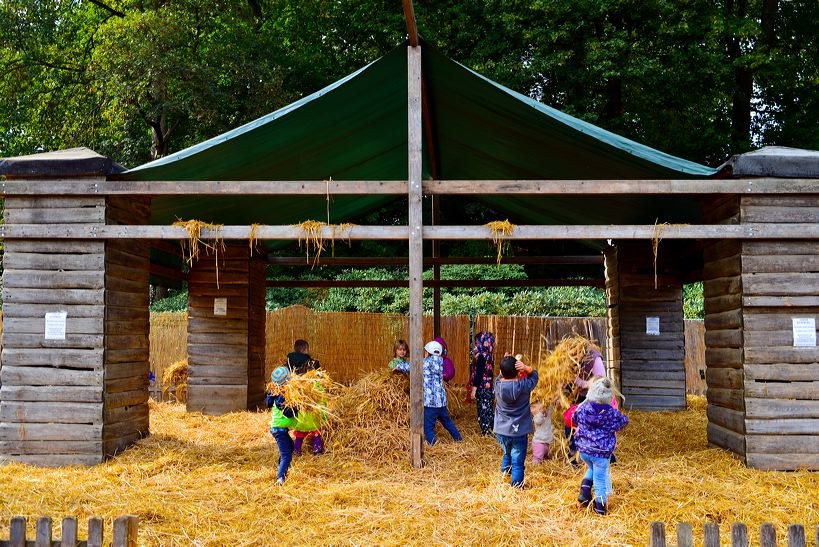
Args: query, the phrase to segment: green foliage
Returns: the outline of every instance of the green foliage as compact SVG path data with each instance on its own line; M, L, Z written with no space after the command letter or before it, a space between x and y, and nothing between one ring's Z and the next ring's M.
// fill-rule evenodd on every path
M187 311L188 307L188 293L187 289L170 289L167 297L151 302L150 307L150 312L176 312Z
M683 286L683 303L684 317L687 319L704 319L704 302L703 283L699 282Z

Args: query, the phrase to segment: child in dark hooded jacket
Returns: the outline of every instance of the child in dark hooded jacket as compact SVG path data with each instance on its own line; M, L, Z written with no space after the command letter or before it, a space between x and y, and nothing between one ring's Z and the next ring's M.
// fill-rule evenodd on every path
M578 501L585 506L594 501L594 510L597 514L606 515L606 503L607 497L611 492L611 483L609 461L616 444L615 432L625 428L629 419L611 405L614 391L612 381L607 378L600 378L591 384L585 401L579 405L572 418L573 425L577 428L575 440L579 455L588 468L582 482ZM594 490L594 498L592 498L592 486Z

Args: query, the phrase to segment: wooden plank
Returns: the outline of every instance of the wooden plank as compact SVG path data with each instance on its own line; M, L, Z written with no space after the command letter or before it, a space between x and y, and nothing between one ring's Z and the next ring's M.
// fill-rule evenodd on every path
M798 470L802 469L814 471L819 470L819 454L770 454L750 453L746 455L746 464L749 468L764 470L778 470L783 471ZM776 545L776 543L762 543L759 545Z
M746 432L749 434L774 434L778 435L789 434L804 434L819 435L819 419L793 419L784 418L780 419L745 419Z
M188 323L188 333L200 333L247 332L247 324L246 320L238 319L229 319L209 318L191 317Z
M744 296L742 300L743 305L747 307L773 307L771 308L785 307L796 308L801 307L806 308L819 306L819 297L815 296Z
M755 349L773 347L789 347L793 349L801 349L792 347L793 339L793 332L791 328L787 330L751 330L745 331L744 336L746 347Z
M107 305L121 307L144 308L144 315L147 319L148 314L149 296L148 285L146 284L143 291L139 293L134 293L119 291L107 290L105 299ZM139 318L139 315L135 314L135 318Z
M721 296L735 294L739 294L741 291L741 276L733 276L729 277L722 277L714 279L705 279L703 283L704 285L704 292L706 299L713 295Z
M746 418L782 419L811 418L819 418L819 400L788 400L753 398L748 397L745 401L746 413Z
M189 283L189 297L243 297L247 298L248 292L248 288L247 284L221 284L218 288L209 283L207 284Z
M35 289L11 288L5 285L3 288L3 302L42 304L63 304L70 305L74 304L87 305L104 304L104 291L99 289Z
M128 435L104 440L103 443L103 451L106 457L112 457L121 452L134 443L147 435L147 433L142 431L137 431Z
M106 423L104 430L104 441L114 441L115 444L118 439L127 438L132 439L144 437L148 434L149 426L149 421L147 411L147 405L142 405L135 407L129 407L128 410L135 409L143 410L142 415L133 418L129 418L112 423Z
M65 254L69 253L76 254L90 254L103 253L105 249L105 241L83 241L61 240L10 240L4 243L4 248L7 253L52 253Z
M5 209L4 216L6 224L27 225L43 224L47 225L62 224L104 224L105 216L105 208L101 206L95 207L72 207L50 208L33 208Z
M106 377L105 384L105 390L106 396L114 394L119 394L129 392L144 391L147 397L147 391L149 382L147 373L117 378L112 378Z
M0 440L7 441L87 441L101 438L102 432L102 425L49 423L38 424L34 423L0 423Z
M743 273L742 280L744 291L744 296L753 296L757 295L766 296L781 295L779 296L814 295L819 293L819 273L763 273L751 274Z
M101 368L103 364L103 350L99 349L37 348L2 348L2 361L4 366L44 366L67 367L79 369L88 369Z
M706 330L704 336L706 346L712 348L738 348L743 346L743 331L737 328L736 329L714 330L716 329ZM745 341L747 345L747 337Z
M0 420L9 422L22 423L48 423L54 421L55 416L59 416L60 423L86 423L93 424L102 422L102 403L39 402L35 404L24 402L0 401Z
M713 388L709 385L706 391L706 397L709 404L726 408L738 411L744 411L745 397L743 390L737 389Z
M105 347L110 350L123 349L149 349L149 338L147 329L143 329L145 334L121 335L109 335L106 339ZM146 324L148 319L146 314ZM137 327L135 331L139 330Z
M104 265L104 254L54 254L32 253L6 252L3 257L4 268L20 270L62 270L66 271L87 270L101 270Z
M232 366L242 367L247 368L247 350L241 353L238 353L231 356L213 355L203 352L198 352L194 346L188 350L188 361L191 368L198 365L224 365L226 361L230 362Z
M819 455L819 435L786 435L782 434L766 435L750 434L746 436L746 452L751 453L778 454L808 454Z
M88 519L88 542L87 547L103 547L103 535L104 527L103 520L97 517L93 517Z
M819 222L819 208L814 206L796 207L768 206L746 206L744 201L742 205L741 217L743 222L752 223L778 223L785 222L802 223Z
M709 421L723 428L742 434L746 432L745 415L743 411L739 411L711 404L708 404L706 413Z
M633 386L622 382L621 391L628 401L632 396L685 396L685 385L673 387L657 386L653 385L645 387Z
M678 547L694 547L693 535L693 531L692 526L688 523L677 523L676 527L677 543Z
M703 265L703 275L708 278L730 277L738 275L743 271L744 262L740 260L741 256L739 253L735 255L721 258L713 260L705 261Z
M797 524L792 524L788 526L788 547L806 547L806 540L804 526Z
M706 522L703 527L704 538L703 547L720 547L719 530L719 524L715 522Z
M706 380L708 387L713 388L744 389L743 372L743 368L716 368L708 367L706 370Z
M788 273L819 272L819 255L779 255L745 255L742 259L742 270L746 273Z
M149 278L149 272L147 267L135 267L113 263L106 263L106 276L132 280L137 281L143 281L147 282Z
M28 455L46 455L55 453L57 451L62 454L100 454L102 450L102 440L79 440L71 441L67 440L53 441L29 440L23 440L21 441L0 441L0 453L22 453Z
M742 206L764 206L795 207L819 206L819 196L815 195L756 195L742 196Z
M186 234L181 226L138 225L26 224L0 224L0 238L9 239L186 239ZM669 225L664 227L662 235L664 240L719 239L819 239L819 224L749 224L735 225ZM653 240L657 228L652 225L519 225L504 239L513 240L575 240L580 239ZM361 226L355 225L340 234L334 226L323 227L318 235L326 240L332 239L365 240L375 239L392 240L407 240L410 232L406 226ZM429 240L491 240L490 228L482 226L439 225L423 227L423 238ZM255 240L299 240L305 236L297 226L258 226L253 234ZM225 226L217 230L203 229L200 239L249 239L252 226Z
M684 382L686 373L684 369L676 370L647 370L633 371L629 369L621 370L621 377L622 381L632 381L630 382L638 381L642 379L652 380L675 381L680 381Z
M742 297L738 294L732 294L734 295L716 296L710 296L704 300L705 313L712 314L739 309L742 303Z
M710 422L707 425L707 436L709 444L730 450L741 455L745 455L745 440L746 436L740 433L735 432Z
M113 393L106 392L104 399L106 409L138 405L147 403L149 396L147 388L147 381L145 381L143 389Z
M666 540L665 525L661 522L655 522L650 523L650 532L649 547L666 547Z
M815 381L819 380L819 368L814 364L800 364L778 363L774 365L768 364L759 365L755 364L744 365L744 370L746 381L763 380L798 381Z
M668 395L658 396L630 396L624 405L629 408L641 408L645 407L654 408L682 409L686 408L686 402L684 394L679 396L672 396Z
M217 365L207 365L195 364L189 367L189 372L188 377L193 379L202 378L231 378L238 379L247 378L248 369L240 364L228 364L223 361L223 364Z
M26 386L4 385L0 389L0 398L5 401L85 402L102 402L103 386Z
M745 363L749 364L782 363L790 363L794 364L803 363L814 363L819 362L819 347L771 346L773 347L747 347L744 351Z
M10 519L10 547L27 547L26 526L26 517L16 516Z
M29 197L17 196L6 198L4 205L4 209L39 209L72 208L101 207L105 206L105 198L93 196L33 196Z
M148 363L144 361L128 363L107 363L105 367L105 380L108 381L115 379L136 377L147 378L150 369Z
M621 360L663 360L667 361L674 360L682 360L684 357L684 351L682 348L678 349L654 349L640 348L632 349L625 346L621 349Z
M105 307L101 305L73 305L51 304L33 304L7 303L2 306L2 314L4 318L44 318L45 313L61 311L66 311L69 317L98 318L104 317L104 311Z
M247 339L244 342L236 345L218 344L191 344L189 341L188 348L189 354L213 356L216 357L233 357L239 355L246 355L248 348ZM212 339L211 342L218 341Z
M104 423L104 433L114 424L120 422L130 422L147 420L149 415L148 404L141 404L128 407L104 408L103 417ZM126 423L126 428L132 427Z
M721 330L742 328L743 317L742 310L732 310L719 313L705 313L704 323L706 331L711 330Z
M805 313L798 311L784 310L779 313L759 313L755 311L747 311L744 315L744 327L746 331L783 331L792 330L792 317L813 317L819 324L819 314L814 312L810 313Z
M72 517L66 517L62 519L61 528L61 536L60 547L76 547L78 542L78 527L76 518Z
M101 451L99 454L60 454L24 455L12 455L0 454L0 463L9 462L14 462L43 467L89 466L93 466L103 462L103 457Z
M3 274L3 282L4 288L29 288L52 289L103 289L105 285L105 276L103 271L49 271L4 269Z
M0 369L0 382L4 385L33 386L88 386L102 385L103 377L103 370L84 370L62 369L47 367L16 367L4 364Z
M219 335L219 340L223 342L226 345L239 345L248 343L248 334L244 332L227 332ZM187 341L189 345L194 345L205 344L213 342L214 336L210 333L189 333L187 336Z
M199 411L207 415L219 415L246 408L247 404L247 386L227 385L190 385L188 389L187 411Z
M705 352L705 362L708 367L721 367L740 368L743 364L743 349L739 348L718 348L706 347Z
M768 382L751 380L746 382L744 386L746 396L758 398L789 399L804 399L808 400L812 399L819 400L819 381L807 382Z
M814 255L819 253L819 242L813 241L746 241L742 243L742 252L744 256L755 255Z
M12 348L103 348L103 335L79 334L67 334L65 340L45 340L43 334L23 334L11 333L7 330L2 333L2 346Z

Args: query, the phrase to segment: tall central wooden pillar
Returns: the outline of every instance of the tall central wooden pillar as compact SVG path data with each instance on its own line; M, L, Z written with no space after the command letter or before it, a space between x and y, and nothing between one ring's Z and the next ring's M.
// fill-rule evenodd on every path
M608 340L608 365L610 376L619 380L626 407L647 410L676 410L685 408L684 323L682 300L682 285L670 247L660 244L655 276L654 254L651 241L628 241L617 243L616 247L605 252L607 309L609 323Z
M261 402L264 391L265 323L265 264L258 255L250 256L250 247L245 243L228 245L225 252L220 251L218 255L203 255L192 266L189 273L188 342L188 388L187 409L213 415L254 408Z

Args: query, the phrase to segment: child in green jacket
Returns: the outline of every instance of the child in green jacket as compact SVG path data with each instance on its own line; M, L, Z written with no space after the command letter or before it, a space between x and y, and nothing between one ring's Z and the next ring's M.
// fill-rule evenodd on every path
M276 441L280 455L277 476L277 484L283 484L292 459L294 448L294 442L289 433L289 429L296 425L298 413L298 409L287 406L284 397L280 395L269 396L268 405L271 409L270 432ZM271 373L271 379L274 384L283 385L288 381L290 374L289 368L281 365Z

